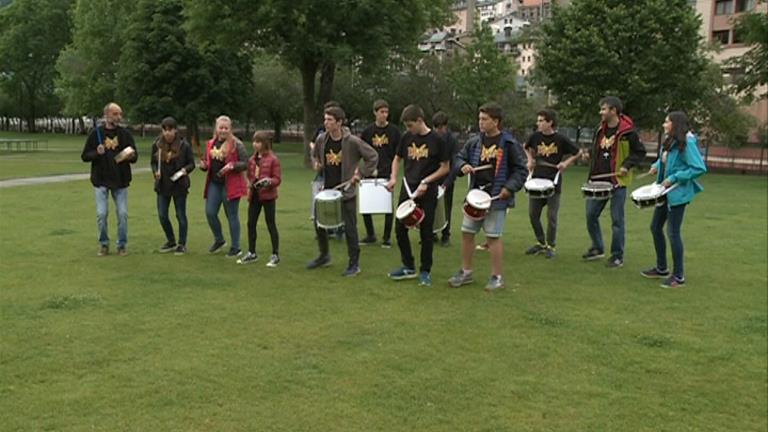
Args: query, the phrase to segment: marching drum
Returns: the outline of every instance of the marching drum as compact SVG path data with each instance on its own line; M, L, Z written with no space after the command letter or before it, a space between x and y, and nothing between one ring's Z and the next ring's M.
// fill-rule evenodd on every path
M465 199L463 210L464 215L468 218L475 221L482 221L486 215L491 206L492 200L491 196L486 192L480 189L471 189L468 193Z
M321 190L314 198L315 218L318 227L326 229L336 228L342 226L343 222L341 206L342 194L340 191L332 189Z
M425 216L424 210L416 204L414 200L408 199L399 205L396 211L396 216L407 228L414 229L418 228Z
M589 181L580 188L585 199L601 200L605 200L609 199L612 195L613 191L613 187L612 183L608 182L600 181Z
M392 193L385 187L389 180L383 178L379 179L361 179L359 193L359 213L364 214L391 214L393 210Z
M433 224L433 233L437 233L443 230L447 226L447 222L445 208L445 188L441 187L438 187L437 202L436 206L434 219Z
M530 178L524 185L525 190L531 198L538 199L545 199L554 195L555 191L555 184L552 180L541 178Z
M324 183L321 181L311 181L311 198L310 213L310 219L314 221L315 215L315 206L314 201L316 196L323 188Z
M631 194L631 198L636 207L642 209L652 207L658 207L666 204L666 195L674 186L667 188L660 184L654 183L637 188Z

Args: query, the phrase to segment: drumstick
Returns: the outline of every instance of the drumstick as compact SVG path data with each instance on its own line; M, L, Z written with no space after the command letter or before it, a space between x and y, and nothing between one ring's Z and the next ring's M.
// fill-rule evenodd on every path
M614 172L612 173L602 174L594 175L590 176L590 179L608 178L614 176L618 173Z
M493 168L495 166L492 164L489 164L480 166L474 168L473 171L474 172L480 171Z
M490 202L500 198L500 195L498 195L491 197L491 198L480 201L478 201L482 203L489 202Z
M635 178L640 179L646 177L652 174L650 173L652 172L646 172L644 173L639 175Z
M333 189L337 190L348 187L354 179L354 177L345 182L341 183L333 188Z
M544 167L558 168L558 165L553 164L546 161L538 161L538 160L534 162L537 165L546 166Z
M403 181L406 191L410 200L411 199L413 198L413 194L410 189L407 182L407 179L404 178Z

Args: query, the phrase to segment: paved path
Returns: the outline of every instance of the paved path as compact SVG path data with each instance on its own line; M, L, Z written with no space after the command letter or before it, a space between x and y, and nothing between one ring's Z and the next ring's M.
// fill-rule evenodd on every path
M39 185L43 184L67 182L82 180L86 180L90 178L90 173L85 173L81 174L73 174L50 176L23 178L4 180L0 180L0 188L6 188L22 186ZM131 170L134 173L139 173L150 172L150 168L139 168Z

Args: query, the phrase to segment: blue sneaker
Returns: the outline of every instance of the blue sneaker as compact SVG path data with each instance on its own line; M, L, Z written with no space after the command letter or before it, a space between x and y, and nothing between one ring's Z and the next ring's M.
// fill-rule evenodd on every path
M417 278L417 274L415 270L405 267L401 267L392 271L388 274L389 278L397 281L401 280Z
M342 276L347 277L353 277L357 275L361 272L359 265L354 265L350 264L342 274Z
M419 285L422 286L432 286L432 279L430 273L425 271L421 271L419 277Z

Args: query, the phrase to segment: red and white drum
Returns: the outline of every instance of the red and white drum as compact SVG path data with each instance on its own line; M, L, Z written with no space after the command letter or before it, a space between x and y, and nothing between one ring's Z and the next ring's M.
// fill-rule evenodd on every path
M491 206L492 200L491 196L486 192L480 189L471 189L468 193L464 203L463 210L464 215L471 220L480 221L484 220L487 213Z
M396 218L402 222L407 228L414 229L418 228L425 216L424 210L416 204L414 200L410 199L401 203L396 210Z

